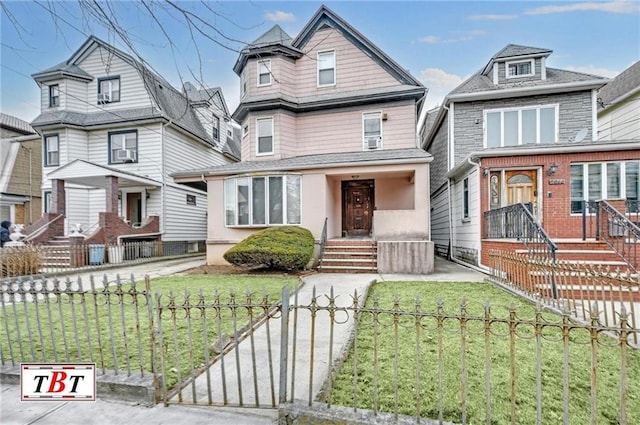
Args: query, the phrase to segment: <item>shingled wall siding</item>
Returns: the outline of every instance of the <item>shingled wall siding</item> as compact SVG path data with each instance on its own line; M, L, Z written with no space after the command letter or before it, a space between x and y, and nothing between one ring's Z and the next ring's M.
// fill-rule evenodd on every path
M445 176L448 171L448 160L447 156L448 136L448 118L445 118L437 131L432 144L427 151L433 155L434 159L430 165L430 173L431 195L433 196L447 180Z
M495 109L554 104L559 104L559 142L568 142L581 128L588 128L588 133L584 140L592 140L592 117L591 90L579 92L527 97L527 98L502 99L487 101L465 102L455 103L455 112L454 153L455 165L465 160L469 153L483 149L483 111L489 109ZM435 183L433 187L439 187ZM480 120L477 125L476 119Z

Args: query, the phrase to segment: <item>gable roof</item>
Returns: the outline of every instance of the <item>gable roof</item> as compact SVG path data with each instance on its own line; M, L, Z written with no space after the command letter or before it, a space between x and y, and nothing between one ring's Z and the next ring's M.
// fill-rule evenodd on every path
M492 59L502 59L521 56L546 56L550 55L553 51L549 49L527 46L512 44L508 44L502 49L493 56Z
M154 72L145 64L95 36L91 35L75 53L66 61L39 73L33 74L33 78L37 81L43 81L53 77L57 78L64 75L71 75L88 79L95 78L82 70L77 64L97 47L101 47L113 53L136 69L140 75L147 91L155 103L151 108L155 110L151 113L145 113L145 118L156 117L161 117L194 136L215 147L216 143L207 133L193 110L184 94L177 90L162 77ZM105 117L98 114L83 114L71 112L62 112L65 119L73 115L73 120L76 124L99 117L99 121L107 120L110 113L116 121L130 114L125 110L111 111L104 110ZM33 121L33 125L44 125L50 121L63 118L50 112L44 112ZM142 114L137 109L133 114L138 120ZM159 113L155 111L156 107Z
M322 5L293 41L292 44L296 49L303 49L316 31L326 26L333 28L341 32L343 36L353 43L367 54L400 82L407 85L422 86L422 83L410 74L407 70L402 67L367 38L325 5Z
M602 110L604 110L626 97L636 92L640 91L640 61L638 61L625 70L617 76L609 83L600 89L598 94L599 100Z
M0 112L0 127L4 128L26 135L34 134L36 133L29 123L14 116L3 113Z
M220 107L223 110L225 117L230 117L228 108L220 87L207 87L198 90L191 82L185 82L183 85L183 90L186 96L192 104L204 103L208 104L213 103ZM219 100L216 103L215 99Z

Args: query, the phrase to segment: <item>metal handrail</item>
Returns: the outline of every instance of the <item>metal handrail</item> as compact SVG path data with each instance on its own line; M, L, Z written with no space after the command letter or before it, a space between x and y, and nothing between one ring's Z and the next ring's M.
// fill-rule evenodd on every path
M532 215L533 205L530 203L525 204L519 203L496 209L484 212L485 226L485 238L506 238L519 240L524 244L528 251L530 257L545 257L553 262L556 261L557 246L551 239L547 233ZM555 273L551 273L549 281L554 299L558 296Z
M325 217L323 228L321 236L320 245L319 260L320 266L321 268L321 265L327 240L327 225L328 219L329 218Z
M24 238L22 242L28 242L36 237L40 235L48 228L51 223L53 223L65 215L61 214L43 224Z
M618 254L621 258L634 272L638 272L638 253L640 245L640 227L630 220L622 213L605 200L597 201L597 210L598 214L597 227L597 232L599 239L604 241L612 250Z

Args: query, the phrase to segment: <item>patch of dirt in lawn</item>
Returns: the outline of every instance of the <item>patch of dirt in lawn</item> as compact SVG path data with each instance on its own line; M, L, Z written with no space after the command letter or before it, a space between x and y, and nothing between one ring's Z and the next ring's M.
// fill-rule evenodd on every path
M309 274L310 270L304 271L286 272L262 268L245 268L232 265L205 265L186 270L181 274L188 275L241 275L264 276L303 276Z

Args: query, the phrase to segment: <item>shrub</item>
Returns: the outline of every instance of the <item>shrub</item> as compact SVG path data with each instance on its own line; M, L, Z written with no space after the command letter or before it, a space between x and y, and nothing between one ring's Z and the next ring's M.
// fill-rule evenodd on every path
M37 274L42 264L42 253L38 247L28 245L20 247L5 247L0 250L0 277L11 277Z
M295 226L272 227L258 232L248 237L224 253L225 260L234 265L246 267L256 267L260 266L278 270L296 270L303 269L308 263L313 255L314 239L312 233L307 229Z

